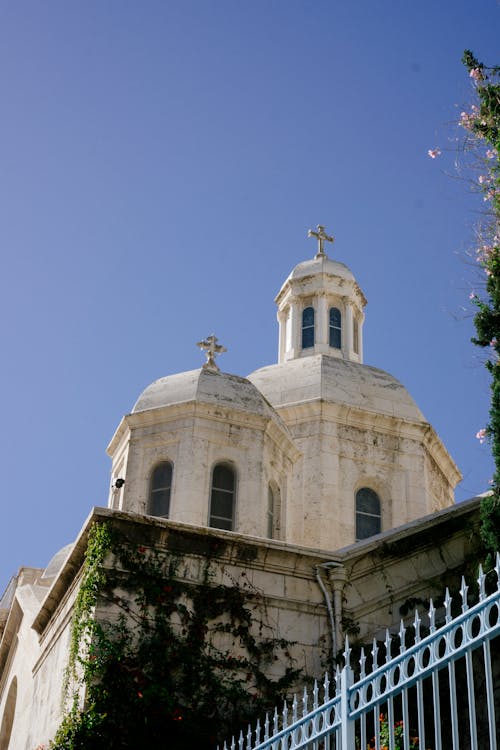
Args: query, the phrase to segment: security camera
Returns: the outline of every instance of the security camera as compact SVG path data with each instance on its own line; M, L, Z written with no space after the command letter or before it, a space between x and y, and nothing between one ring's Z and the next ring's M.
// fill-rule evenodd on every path
M125 483L125 480L122 478L117 478L114 483L114 485L113 485L115 489L121 489Z

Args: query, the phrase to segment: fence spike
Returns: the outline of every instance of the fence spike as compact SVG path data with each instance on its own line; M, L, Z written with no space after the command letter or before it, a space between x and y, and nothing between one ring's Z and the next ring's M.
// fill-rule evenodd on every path
M400 652L401 654L405 652L406 648L405 638L406 632L406 628L405 628L403 620L401 620L400 623L399 635L400 643Z
M460 593L462 600L462 612L465 613L468 609L467 595L468 589L469 588L465 581L465 579L463 575L462 577L462 581L461 586Z
M261 743L261 728L260 719L257 719L257 721L255 731L255 744L258 745Z
M292 708L292 722L294 723L296 722L298 717L297 710L298 705L296 693L293 697Z
M419 613L417 609L415 609L414 630L415 628L415 641L416 643L420 642L421 638L420 630L421 624L421 619L419 615Z
M285 699L282 713L283 729L285 729L288 725L288 709L287 702Z
M325 702L329 700L329 690L330 682L328 674L328 672L326 672L323 684L324 692L324 700Z
M318 687L317 680L314 681L313 690L313 709L316 709L318 706Z
M497 576L497 590L500 590L500 554L498 551L496 554L496 560L495 569Z
M231 750L236 750L236 744L234 734L232 737L231 746Z
M302 711L302 715L305 716L308 712L308 697L307 688L305 685L302 700L302 706L303 704Z
M479 568L479 574L478 578L479 590L479 601L481 601L486 597L485 586L485 581L486 577L483 571L482 565L480 563Z
M388 629L386 629L385 647L386 649L386 663L390 661L391 657L391 651L392 639Z
M445 618L446 624L450 622L452 618L451 613L451 606L452 598L450 595L448 587L446 589L445 599L444 601L446 616L445 614Z
M246 750L251 750L252 746L252 731L250 723L248 726L247 735L247 745Z
M433 603L433 599L431 597L430 601L429 612L428 611L429 619L429 628L431 633L434 633L436 629L435 622L435 617L436 611Z
M359 660L360 668L360 676L363 677L366 675L365 667L366 661L366 657L364 647L362 647L361 650L361 655Z
M268 740L269 738L269 714L267 711L266 714L264 726L264 741Z
M337 665L335 673L335 696L339 695L340 694L341 684L341 671L339 666Z
M239 745L239 750L243 750L244 739L243 734L241 729L240 733L238 745Z
M345 643L344 654L343 654L345 662L345 666L350 667L350 663L351 651L348 635L346 635L345 639Z
M275 707L273 719L273 734L276 734L278 731L279 723L277 707Z
M379 649L378 644L375 638L373 640L373 645L371 653L372 654L373 662L373 671L375 671L378 667L378 655Z

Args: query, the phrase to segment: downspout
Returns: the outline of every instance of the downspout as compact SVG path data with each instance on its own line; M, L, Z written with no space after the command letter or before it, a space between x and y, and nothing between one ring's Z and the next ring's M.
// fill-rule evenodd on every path
M331 633L332 653L332 662L338 649L337 642L337 633L340 633L341 599L338 595L338 591L334 591L334 599L331 598L323 580L320 569L343 568L342 564L335 561L329 561L315 566L317 582L324 596L329 617Z

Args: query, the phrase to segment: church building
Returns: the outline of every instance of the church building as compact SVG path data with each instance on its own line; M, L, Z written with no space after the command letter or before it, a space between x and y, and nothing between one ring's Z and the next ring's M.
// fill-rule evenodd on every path
M198 370L168 375L147 386L119 424L108 447L111 475L108 509L94 508L75 542L57 553L46 569L21 568L0 601L0 750L31 750L52 737L62 717L61 693L68 653L72 608L78 588L88 534L92 524L106 522L117 525L145 544L181 550L186 560L186 576L197 577L195 560L203 556L208 539L218 538L220 581L246 579L264 595L276 634L294 641L294 657L313 675L320 675L326 652L335 653L349 630L366 639L394 626L415 602L442 590L442 578L456 573L477 552L478 498L454 506L454 488L462 476L449 453L404 386L388 373L363 363L363 332L366 298L349 267L327 256L325 246L333 240L321 225L308 233L317 245L316 256L295 266L276 296L279 331L278 361L242 377L219 370L225 349L213 334L199 343L207 360Z

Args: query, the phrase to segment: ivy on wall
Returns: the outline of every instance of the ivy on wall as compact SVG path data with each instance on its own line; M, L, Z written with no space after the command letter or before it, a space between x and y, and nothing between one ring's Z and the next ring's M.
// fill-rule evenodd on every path
M130 541L106 524L96 524L91 529L82 580L74 610L66 690L74 692L72 705L50 746L54 750L134 748L212 748L282 700L289 689L302 675L293 665L287 641L271 636L266 620L264 603L259 593L248 586L225 586L215 581L215 564L209 556L198 561L201 567L198 583L187 582L180 574L182 559L165 550L140 546ZM271 663L280 665L281 677L274 679L268 677ZM82 688L85 693L84 706L80 707Z

